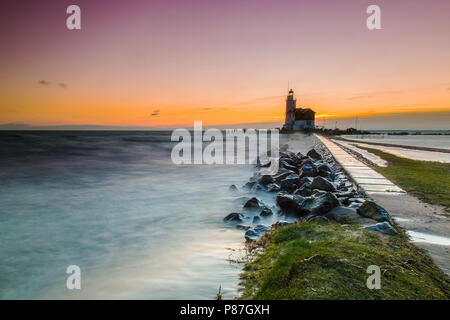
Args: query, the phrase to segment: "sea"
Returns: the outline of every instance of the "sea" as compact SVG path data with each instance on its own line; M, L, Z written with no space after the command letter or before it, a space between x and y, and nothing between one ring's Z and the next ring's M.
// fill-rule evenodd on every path
M254 173L254 165L176 165L171 160L171 151L176 142L171 142L171 131L0 131L0 299L213 299L220 289L224 299L231 299L239 294L239 275L243 268L236 258L243 252L244 232L222 221L225 216L240 209L237 199L250 193L242 187ZM298 134L289 136L297 151L306 152L315 142L314 137ZM67 282L69 277L68 266L77 265L80 270L80 289L68 289ZM262 194L257 195L270 206L274 206L273 196ZM237 192L229 189L231 183L239 187ZM269 226L273 221L261 221Z

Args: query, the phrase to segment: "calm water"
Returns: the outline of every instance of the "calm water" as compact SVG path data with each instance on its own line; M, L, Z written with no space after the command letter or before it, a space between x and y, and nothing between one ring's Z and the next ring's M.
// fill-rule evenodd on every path
M343 135L344 138L355 140L359 140L363 142L370 142L385 143L399 145L403 145L419 147L430 147L444 149L450 149L450 135Z
M81 298L126 299L212 299L221 284L225 299L230 299L238 294L238 277L242 266L227 262L232 249L239 249L243 242L243 232L228 226L222 222L223 216L237 209L232 200L244 193L233 193L227 189L230 184L243 185L254 172L251 165L177 166L172 164L170 157L171 147L170 132L0 132L0 263L0 299L42 298L75 299ZM66 267L73 264L81 268L81 290L66 290ZM273 205L273 198L261 195L269 205ZM307 146L301 139L296 139L296 145Z

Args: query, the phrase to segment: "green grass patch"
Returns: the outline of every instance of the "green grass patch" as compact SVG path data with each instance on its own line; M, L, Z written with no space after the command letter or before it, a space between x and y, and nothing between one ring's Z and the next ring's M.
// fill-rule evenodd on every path
M406 191L411 193L417 196L426 202L434 204L440 204L446 207L448 213L450 210L450 163L445 163L413 160L400 157L375 149L357 146L384 159L389 163L388 167L373 166L374 169L392 181Z
M264 246L265 250L253 260L247 263L241 276L243 288L241 299L446 299L450 298L450 280L434 263L426 252L409 242L406 234L402 232L396 236L386 236L362 229L357 225L342 225L335 223L302 222L296 224L271 230L258 241L258 246ZM368 289L366 283L369 276L366 272L369 265L378 265L381 269L381 289Z

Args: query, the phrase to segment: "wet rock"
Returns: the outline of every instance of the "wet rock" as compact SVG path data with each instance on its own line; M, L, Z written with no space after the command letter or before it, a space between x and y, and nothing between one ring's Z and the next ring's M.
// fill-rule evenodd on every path
M247 189L251 189L256 183L256 181L250 181L246 183L243 187Z
M254 216L252 222L253 220L253 223L259 222L261 218L258 216Z
M232 191L237 191L238 189L236 185L233 184L229 186L229 190Z
M236 227L237 229L242 230L247 230L251 228L250 226L239 224L237 224Z
M273 176L273 180L279 183L288 176L292 174L294 174L295 173L289 170L283 170L283 171L278 173L277 175Z
M256 183L252 188L251 190L254 191L260 191L265 190L265 187L258 183Z
M356 221L360 219L361 218L357 213L355 208L350 208L339 206L338 206L329 211L326 215L326 217L332 220L334 220L340 223L348 223Z
M283 220L280 220L273 224L275 226L285 226L293 224L294 223Z
M317 197L313 197L305 198L303 202L301 203L300 208L301 212L311 213L319 215L327 213L336 207L340 205L339 201L333 193L328 192L324 194Z
M303 197L307 197L311 196L313 191L305 184L304 185L297 189L293 192L294 195L298 195Z
M264 204L259 200L255 197L253 197L247 201L244 205L243 207L246 208L253 208L257 209L258 208L264 207Z
M352 202L350 203L349 203L348 207L350 208L354 208L357 209L363 204L359 202Z
M272 183L267 186L267 191L270 192L279 192L281 190L281 186L276 183Z
M305 217L304 221L308 222L315 221L324 223L328 223L329 221L328 217L317 215L312 214Z
M282 160L281 162L280 160L280 166L282 166L282 167L287 169L295 173L298 173L298 168L292 165L287 163L287 162Z
M297 195L290 195L282 192L278 194L277 193L276 201L278 205L284 213L296 215L300 215L302 213L301 204L302 200L303 202L303 198Z
M281 181L281 182L280 186L281 190L287 191L287 192L291 193L296 189L299 187L299 176L296 174L291 174Z
M274 178L270 175L263 175L258 181L258 183L265 186L270 184L274 182Z
M254 241L258 239L259 237L270 229L268 226L260 224L255 227L250 229L246 231L245 235L245 239L248 241Z
M321 176L316 176L311 183L310 188L312 189L316 189L333 192L336 191L336 188L334 184Z
M373 225L364 227L364 229L391 235L395 235L398 234L398 233L392 225L386 221Z
M299 172L300 177L314 177L318 175L317 167L315 165L310 159L306 159L308 160L303 161L300 169Z
M223 220L226 222L242 222L243 216L241 213L229 213Z
M370 218L379 222L383 222L386 221L392 224L392 220L388 212L382 207L375 202L371 200L366 200L357 210L358 214L364 217Z
M265 208L261 211L260 216L264 217L273 215L273 214L272 210L268 208Z
M315 160L321 160L322 158L322 157L315 149L311 149L307 154L307 156Z

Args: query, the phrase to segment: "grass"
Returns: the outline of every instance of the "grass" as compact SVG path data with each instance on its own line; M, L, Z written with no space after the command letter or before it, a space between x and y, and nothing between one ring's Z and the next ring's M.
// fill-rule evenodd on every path
M403 158L375 149L358 146L358 147L376 155L382 158L388 162L388 167L373 166L374 169L392 181L406 191L417 196L426 202L433 204L439 204L446 207L447 212L450 212L450 164L437 162L421 161Z
M244 288L240 299L444 299L450 299L450 280L434 263L426 252L409 242L406 234L401 231L398 236L387 236L365 230L357 225L342 225L334 223L303 222L288 226L274 228L260 239L257 245L265 247L264 252L245 265L241 278ZM366 271L369 265L378 265L381 269L381 289L367 289L366 282L369 275Z

